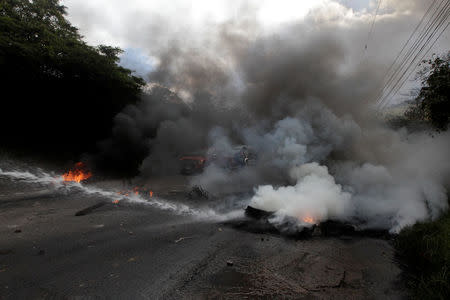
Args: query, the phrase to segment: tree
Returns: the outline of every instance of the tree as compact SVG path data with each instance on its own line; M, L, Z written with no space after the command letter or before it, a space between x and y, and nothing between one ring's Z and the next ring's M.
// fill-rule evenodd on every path
M2 94L0 118L0 133L2 137L2 145L54 153L59 152L79 153L92 149L97 141L109 135L114 116L127 105L138 101L144 83L142 79L132 75L132 71L117 65L121 49L103 45L96 47L86 45L76 27L72 26L66 18L66 8L60 4L58 0L2 0L0 4L0 81L2 85Z
M419 74L422 79L422 87L418 96L412 106L407 110L406 115L407 119L424 120L428 122L438 130L447 130L450 120L450 52L445 56L432 59L423 62L425 65L423 69Z

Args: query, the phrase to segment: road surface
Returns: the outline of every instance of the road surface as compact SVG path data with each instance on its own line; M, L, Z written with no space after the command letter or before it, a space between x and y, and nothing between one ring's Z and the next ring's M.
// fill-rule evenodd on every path
M273 234L249 232L231 225L234 221L211 218L200 218L196 215L145 204L122 201L114 205L110 198L95 194L89 194L77 189L57 190L46 184L34 184L0 175L0 299L83 299L106 298L143 299L277 298L290 299L400 299L405 297L400 268L395 261L393 248L388 240L363 237L316 237L305 240L296 240ZM199 202L187 198L185 181L165 178L151 183L157 197L175 203L183 202L189 206L204 207ZM88 184L106 189L122 189L125 183L120 181L106 181ZM80 216L75 213L98 203L107 203Z

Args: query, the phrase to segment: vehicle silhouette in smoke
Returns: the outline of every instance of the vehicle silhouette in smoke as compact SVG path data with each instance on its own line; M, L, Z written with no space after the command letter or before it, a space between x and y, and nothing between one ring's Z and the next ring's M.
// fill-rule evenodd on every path
M232 150L230 154L225 156L226 163L225 168L232 170L235 170L243 167L255 165L257 160L257 154L253 149L246 145L238 145L240 146L235 146Z
M202 173L205 167L213 164L221 168L226 169L231 171L240 169L244 167L255 165L258 157L255 151L250 147L246 145L234 146L231 150L226 151L213 148L208 149L204 155L196 154L187 155L180 157L181 166L180 173L184 175L192 175Z
M196 154L198 155L193 154L195 155L187 155L183 156L179 159L181 164L181 168L180 173L184 175L191 175L203 172L205 166L206 158L207 157L200 155Z

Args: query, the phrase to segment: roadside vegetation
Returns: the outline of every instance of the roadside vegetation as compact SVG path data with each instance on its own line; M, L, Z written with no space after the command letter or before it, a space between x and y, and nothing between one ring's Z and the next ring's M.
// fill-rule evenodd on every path
M401 232L396 241L396 247L399 253L408 264L410 268L407 281L407 285L411 288L414 298L421 299L447 299L450 295L450 215L448 212L438 220L431 222L418 223L411 227L406 228Z
M117 65L121 49L104 45L94 47L86 44L76 28L66 18L66 8L60 4L59 0L2 0L0 4L0 79L2 90L0 117L0 134L2 138L1 147L33 154L39 152L54 158L58 156L70 157L93 149L96 142L108 136L111 131L114 116L128 104L138 101L144 81L132 75L132 71Z
M398 252L408 265L410 269L407 283L411 290L412 296L417 299L449 299L450 295L450 213L448 212L437 220L419 223L402 230L396 240L396 248ZM438 131L448 130L450 119L450 53L443 57L436 57L432 60L426 61L424 69L419 73L423 79L423 85L418 96L410 107L405 113L404 120L411 122L423 122L428 124Z

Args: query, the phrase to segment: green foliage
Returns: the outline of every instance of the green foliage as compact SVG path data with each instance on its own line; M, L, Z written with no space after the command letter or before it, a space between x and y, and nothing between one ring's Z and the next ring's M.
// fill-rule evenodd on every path
M82 148L91 146L99 139L109 135L113 117L128 104L136 102L141 94L140 88L144 83L142 79L132 75L130 70L117 65L121 49L103 45L96 47L89 46L82 39L77 29L67 21L65 7L59 4L59 0L1 0L0 5L0 80L4 88L0 121L0 132L6 139L2 142L25 147L38 142L53 150L58 145L67 149L74 149L74 152L88 150ZM10 125L18 123L22 126L27 125L27 129L23 130ZM6 94L13 97L6 98Z
M414 267L413 273L414 275L410 283L414 291L416 299L447 299L450 295L450 214L448 213L438 220L431 222L418 223L411 227L405 228L399 235L396 241L396 248L403 258L407 261L410 266Z
M423 85L417 98L410 108L405 114L406 118L410 120L426 120L438 130L446 130L450 121L450 52L444 57L436 57L432 60L424 61L425 66L423 70L419 73L423 79Z
M450 212L434 221L418 223L411 227L406 228L401 232L396 240L396 247L399 253L413 269L411 279L409 283L416 299L448 299L450 295ZM439 131L448 129L448 125L450 121L450 51L445 57L439 57L423 62L425 66L419 74L422 79L422 87L417 98L412 103L410 107L404 114L404 125L419 124L425 122L431 125Z

